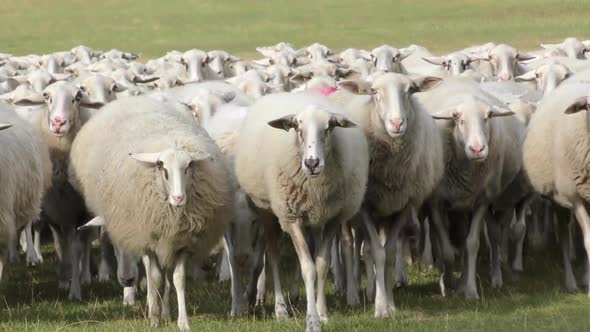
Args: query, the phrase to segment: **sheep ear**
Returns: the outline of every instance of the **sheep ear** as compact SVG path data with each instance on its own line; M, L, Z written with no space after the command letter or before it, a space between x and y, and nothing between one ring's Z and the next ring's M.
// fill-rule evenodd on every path
M27 106L44 104L45 103L45 99L42 93L35 92L31 91L31 92L25 95L20 97L13 100L13 104L21 106Z
M555 48L559 48L561 45L562 44L540 44L541 47L548 50L551 50Z
M280 118L273 120L267 123L272 127L278 129L282 129L288 132L291 128L293 128L297 129L297 125L295 121L295 116L294 114L290 114Z
M190 152L189 154L191 158L192 161L199 161L208 159L212 159L212 157L209 153L200 151L196 152Z
M127 86L117 83L115 83L112 88L113 91L116 92L122 92L127 90L128 88Z
M338 83L338 87L348 91L353 94L366 95L371 94L371 84L368 82L364 80L345 80Z
M130 152L130 157L140 162L146 163L151 165L154 166L158 163L160 153L145 153L131 154Z
M233 91L228 91L221 94L221 97L225 103L229 103L230 102L236 97L236 93Z
M536 75L535 70L531 70L524 74L516 77L515 78L516 81L532 81L536 79Z
M581 97L577 99L565 110L564 114L573 114L577 113L581 111L588 111L590 107L588 97Z
M518 53L516 58L520 61L526 61L536 59L536 56L531 54L525 53Z
M289 78L290 81L297 84L301 84L307 81L313 77L313 73L310 71L306 72L297 73Z
M135 76L133 80L133 83L137 84L138 83L149 83L157 80L161 77L153 76L155 77L145 77Z
M11 127L13 125L11 124L0 123L0 130L3 130Z
M106 224L104 218L101 216L97 216L85 224L77 228L78 232L79 231L93 227L97 227L106 226Z
M515 115L515 112L512 111L505 108L500 107L496 106L493 106L488 112L486 117L489 118L511 116Z
M446 61L445 57L421 57L422 59L423 60L432 64L442 66L446 66Z
M439 86L443 81L443 79L438 77L430 76L424 76L426 77L421 77L413 79L413 81L417 88L418 88L418 92L423 92L431 90Z
M431 114L432 118L436 120L457 120L459 117L459 113L455 111L449 112L449 110L443 110L436 113Z
M336 127L347 128L351 128L358 127L358 124L353 121L352 121L345 116L345 115L337 113L332 113L329 122L329 127L332 128Z
M53 82L54 81L62 81L67 79L71 77L71 74L53 73L55 74L51 74Z
M402 48L404 49L399 49L400 55L400 60L402 60L406 58L415 52L415 48Z
M478 53L474 53L469 55L472 60L476 60L489 61L491 60L491 56L490 56L489 52L482 52Z
M350 68L341 67L336 69L336 75L339 77L345 78L348 77L355 75L360 74L359 72L355 70Z

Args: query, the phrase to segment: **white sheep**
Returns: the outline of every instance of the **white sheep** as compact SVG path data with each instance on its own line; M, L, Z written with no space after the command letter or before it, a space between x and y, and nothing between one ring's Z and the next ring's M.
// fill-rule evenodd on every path
M307 296L307 331L320 331L320 317L327 320L327 311L325 299L325 285L329 263L329 255L333 237L343 223L352 218L360 209L365 190L368 171L368 147L361 129L349 128L357 126L341 113L341 109L322 97L299 94L286 94L282 93L263 97L252 106L238 135L249 139L239 139L236 148L236 174L240 185L257 209L258 219L265 229L267 248L267 262L274 277L275 293L275 314L278 320L286 318L287 313L279 279L276 225L273 215L277 217L281 228L290 235L299 258ZM319 232L323 226L322 242L316 249L316 259L314 263L307 245L302 227L311 227ZM315 293L316 267L318 284L317 307Z
M334 99L349 110L353 119L361 124L368 138L371 162L369 172L369 181L364 205L372 220L364 220L375 264L377 283L377 291L375 301L375 318L387 318L395 310L392 287L393 263L403 264L403 254L399 237L401 230L410 218L413 210L420 209L423 203L437 187L444 172L443 155L443 144L439 134L437 125L428 112L415 102L414 93L427 91L438 86L441 82L441 78L429 77L410 78L400 74L388 73L381 76L371 83L364 81L340 81L339 86L356 94L367 95L352 99L344 93L334 94ZM378 223L386 225L386 243L382 245L376 229ZM399 282L406 283L405 270L398 270L397 277ZM348 267L347 282L353 283L352 266Z
M39 133L31 124L20 118L8 105L0 103L0 117L4 123L0 123L0 226L0 240L2 251L0 255L0 279L7 262L7 249L16 239L18 229L24 227L34 219L38 219L41 209L43 195L51 184L51 177L52 165L49 158L49 152Z
M70 179L83 194L89 208L96 214L104 218L113 243L130 254L142 255L147 277L149 317L153 325L157 325L161 317L166 318L170 316L169 298L169 282L173 281L178 299L178 327L182 330L189 330L185 298L185 262L189 256L206 257L211 249L218 243L231 216L233 189L222 153L205 131L165 104L146 97L132 97L113 102L106 106L82 128L72 148L70 172ZM161 293L163 305L160 312L160 298ZM102 144L96 144L97 138Z
M560 206L573 211L578 222L582 229L586 253L590 255L590 220L585 204L590 198L587 181L587 162L586 157L589 146L587 140L587 112L589 108L589 100L588 93L590 86L587 82L580 82L560 85L538 105L537 110L530 122L527 136L524 145L523 161L525 170L531 184L536 191L550 198ZM571 291L577 288L573 274L566 272L566 288Z

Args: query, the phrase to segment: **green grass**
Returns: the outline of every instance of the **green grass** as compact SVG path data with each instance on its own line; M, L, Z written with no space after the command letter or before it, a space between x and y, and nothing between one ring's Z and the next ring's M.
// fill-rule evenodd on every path
M337 49L352 47L370 48L385 43L400 47L414 43L424 45L436 52L444 52L474 44L491 41L506 42L525 49L536 48L540 42L555 42L569 36L589 39L590 22L587 18L590 6L587 0L445 0L397 0L352 1L348 0L269 0L199 0L145 0L141 1L123 0L88 1L84 0L23 0L13 1L5 0L0 2L0 52L23 54L67 50L76 45L83 44L100 49L117 48L139 52L146 58L156 57L172 49L182 50L191 48L222 49L244 56L256 56L255 47L273 44L279 41L290 41L298 47L318 41Z
M85 0L2 0L0 4L0 51L18 54L43 53L67 49L82 44L101 49L116 48L140 52L144 59L159 56L172 49L223 49L245 57L257 57L253 48L287 40L299 47L317 41L338 49L349 47L370 48L385 43L400 47L413 43L424 45L435 52L445 52L486 41L506 42L523 49L535 49L540 42L556 42L568 36L590 39L589 2L585 0L453 0L403 1L297 0L240 0L230 1L146 0L142 1L114 0L89 1ZM562 273L557 257L549 256L526 261L527 273L520 275L506 276L508 286L501 290L490 290L487 274L481 274L482 300L466 301L457 295L443 298L437 295L437 272L421 272L415 265L410 271L410 287L394 293L399 312L392 319L377 321L372 318L373 308L367 301L355 308L346 307L329 286L328 297L331 319L324 329L328 331L472 331L545 330L590 331L590 304L584 293L568 295L562 291ZM121 290L117 285L96 283L83 289L84 303L71 303L57 290L53 263L46 263L38 269L12 265L0 284L0 329L12 331L38 330L47 331L142 331L147 328L144 298L137 307L129 308L121 306ZM188 282L188 301L191 327L195 331L282 331L303 330L305 305L301 302L294 306L294 317L288 322L273 321L271 306L245 318L230 320L227 315L230 305L229 287L212 282ZM165 330L175 330L175 324L164 325ZM284 275L289 276L292 269L287 267Z
M543 255L525 261L527 272L521 275L505 273L506 287L500 290L494 290L489 287L485 264L481 266L479 279L481 300L475 301L466 301L461 296L452 294L445 298L438 295L437 272L432 270L423 271L416 265L409 267L409 288L394 291L398 311L393 318L386 320L374 320L373 314L374 307L363 298L361 306L349 308L337 297L331 284L328 291L329 308L331 315L330 322L324 326L326 331L535 331L590 331L590 302L584 293L568 294L562 290L562 271L557 258L557 250L553 249ZM97 283L83 288L83 303L73 303L67 300L67 294L57 290L54 269L56 263L46 263L39 268L27 268L21 265L12 266L0 287L0 329L12 331L139 331L147 329L145 297L141 298L139 305L129 308L121 304L122 295L121 288L113 283ZM191 327L194 331L286 331L303 330L305 325L305 302L301 301L292 307L293 318L286 322L276 322L272 316L272 291L267 294L268 305L255 313L239 319L229 319L230 298L229 285L210 281L189 281L187 286L188 294L188 309ZM284 267L283 279L288 279L293 272L292 265ZM162 330L175 331L176 323L165 323ZM176 299L172 294L173 309ZM290 284L288 280L283 280L285 286Z

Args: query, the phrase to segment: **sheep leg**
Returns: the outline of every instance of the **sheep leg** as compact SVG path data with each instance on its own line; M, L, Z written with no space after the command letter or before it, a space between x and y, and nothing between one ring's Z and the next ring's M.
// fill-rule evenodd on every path
M344 294L345 284L345 279L343 278L344 274L344 268L340 258L339 250L340 246L340 236L337 234L332 243L331 248L331 253L330 258L331 256L330 268L334 277L334 284L337 296L340 296Z
M66 231L68 241L70 244L68 253L70 257L71 275L70 286L68 298L71 300L81 301L81 287L80 283L81 279L80 272L80 255L82 247L80 237L73 228Z
M462 290L467 299L480 299L477 291L476 278L477 259L480 242L480 236L483 225L484 217L489 207L490 206L486 203L478 205L473 215L466 243L467 255L466 260L465 279L465 284Z
M40 259L39 259L35 250L35 247L33 239L32 230L32 226L33 220L26 225L24 232L26 240L26 264L31 266L35 266L41 263Z
M401 236L401 232L408 221L411 211L411 207L406 207L394 217L388 231L385 246L385 259L386 265L384 278L387 304L389 310L395 311L395 308L393 296L393 283L394 266L397 280L403 280L400 282L406 282L405 269L405 262L403 252L403 240ZM396 281L396 286L398 285Z
M67 290L70 288L71 270L71 264L72 266L70 251L70 247L72 244L67 237L67 234L64 234L51 226L50 228L54 237L54 244L56 244L56 254L58 251L57 249L59 246L62 257L58 254L59 263L58 268L58 288L62 290Z
M231 277L230 264L228 260L228 256L229 254L223 249L219 254L219 260L218 258L219 268L219 275L218 280L220 283L225 282L231 279Z
M367 276L367 286L365 294L368 300L374 302L375 298L376 277L375 274L374 261L371 253L370 246L365 240L363 251L363 255L365 263L365 267Z
M161 319L161 321L167 321L171 319L170 295L170 287L171 289L170 280L173 278L172 273L164 273L164 291L162 297L162 306L160 315Z
M147 289L148 315L151 327L157 327L160 323L160 290L162 283L162 274L158 265L157 258L154 256L151 257L147 255L142 257L146 273Z
M269 225L268 223L263 223L265 236L267 245L266 255L268 266L269 266L273 277L273 281L275 298L275 316L277 320L281 320L288 319L288 314L286 305L281 286L279 266L279 255L277 239L278 239L280 235L276 228L271 218Z
M254 257L255 261L250 272L250 277L246 293L247 298L249 307L252 308L260 301L260 305L264 303L265 274L264 269L264 261L265 243L263 239L259 240L255 246ZM260 293L261 289L263 290L260 298L256 297L258 296L257 291Z
M9 261L11 264L15 264L20 262L19 249L19 241L18 237L16 237L10 241L9 254ZM20 235L20 232L17 231L17 235Z
M324 225L323 236L316 251L316 256L315 265L317 276L317 299L316 306L319 317L322 322L327 322L328 316L325 291L328 272L328 267L330 260L330 251L336 235L341 228L339 221L332 221Z
M584 246L586 251L587 257L590 257L590 216L589 216L583 201L579 198L574 201L574 210L576 218L581 227L584 241ZM590 274L588 270L588 265L586 265L586 271L585 275L587 278ZM590 288L589 286L588 296L590 297ZM586 281L590 284L590 280Z
M529 197L523 203L519 203L516 207L516 222L512 229L512 235L514 239L516 239L514 255L512 262L512 268L514 271L523 272L523 250L526 231L526 212L529 206L533 196Z
M82 285L91 284L90 260L91 262L92 237L92 233L96 230L84 230L80 235L81 240L81 244L83 248L82 257L81 282Z
M573 293L577 291L578 289L577 283L574 275L571 263L571 258L570 243L572 240L570 230L569 223L563 222L567 218L564 218L568 211L562 208L556 208L555 213L561 215L562 222L558 222L558 229L560 241L560 247L562 255L564 272L564 278L566 291Z
M354 279L358 290L360 287L361 277L360 273L361 263L361 252L363 240L362 232L360 228L353 229L354 248L353 257L354 265L353 269L354 273Z
M123 290L123 305L126 306L131 306L135 305L136 301L137 291L137 286L132 286L128 287L124 287Z
M99 273L99 281L103 282L109 280L112 272L112 265L109 263L113 260L110 258L114 257L114 249L111 241L108 234L105 230L101 230L100 238L101 248L101 257L100 261L98 275Z
M42 264L44 261L41 249L41 237L42 225L40 220L36 220L38 221L33 224L33 232L34 240L33 238L34 245L34 249L39 263Z
M364 213L363 223L365 226L366 231L368 235L372 254L375 264L376 285L375 302L375 318L387 318L395 311L394 307L389 308L387 302L387 296L385 284L385 274L386 254L385 249L381 243L380 237L376 230L375 225L368 215Z
M506 218L510 218L512 210L507 211L502 211L497 219L488 210L485 220L487 226L490 243L490 275L492 288L497 288L502 287L503 283L501 265L501 252L502 230L503 222Z
M62 243L63 238L61 237L60 233L55 227L50 224L49 227L51 231L55 249L57 257L60 262L64 260L64 253L63 255L64 249L64 243Z
M186 254L180 254L176 262L172 277L173 283L177 294L178 316L177 324L181 332L182 331L188 331L190 330L187 313L185 291L185 274ZM231 257L230 260L231 265Z
M432 267L434 262L433 257L431 236L430 229L430 222L428 218L424 218L420 223L422 227L421 228L421 235L423 243L421 257L420 259L423 266Z
M257 282L255 283L257 292L256 290L255 304L258 305L263 306L265 302L266 288L266 274L265 269L263 264L262 266L262 270L261 270L257 279L253 279Z
M429 221L433 224L436 235L437 250L438 254L442 256L441 269L441 276L439 282L440 289L443 296L446 294L446 288L450 286L452 282L452 270L451 272L455 257L455 250L451 243L448 230L443 220L443 216L447 218L447 212L435 202L432 200L428 202L428 209L427 209Z
M298 256L301 267L301 272L304 282L306 290L307 307L306 326L306 332L320 332L320 320L316 305L315 296L316 268L310 253L310 251L300 224L292 221L289 225L289 233ZM329 251L329 245L326 249ZM327 264L327 262L323 262L323 264Z
M241 299L242 295L241 288L241 281L237 273L234 248L229 237L228 231L226 233L223 240L224 250L227 254L227 259L229 264L229 268L231 285L232 307L230 315L233 317L237 317L241 316ZM184 287L184 280L183 282L183 289ZM184 276L184 270L183 273ZM180 316L179 319L180 322Z
M358 294L358 284L354 275L353 250L353 239L350 224L349 222L346 222L341 225L341 239L342 251L344 260L344 264L346 271L346 294L347 304L351 306L360 304L360 300Z

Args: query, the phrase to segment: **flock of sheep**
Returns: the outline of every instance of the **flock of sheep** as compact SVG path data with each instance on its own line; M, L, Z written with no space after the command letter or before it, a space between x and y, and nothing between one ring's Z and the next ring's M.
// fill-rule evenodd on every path
M503 287L502 264L507 262L514 271L523 271L523 248L557 238L561 245L567 291L579 288L571 268L580 228L586 256L590 251L590 217L585 203L590 201L590 60L585 59L590 43L567 37L561 44L544 45L542 50L524 53L506 44L473 46L444 56L436 56L417 44L401 49L385 45L370 51L350 49L337 53L318 43L297 50L287 42L257 49L265 58L249 62L222 51L173 51L142 64L136 54L113 50L102 52L81 45L69 51L26 56L0 55L0 276L9 261L18 261L21 248L29 265L42 264L41 231L50 228L59 262L57 283L74 300L81 300L81 284L92 282L92 241L100 240L99 281L109 280L114 273L123 288L123 302L134 305L139 290L147 288L148 315L153 326L170 317L170 283L176 288L179 330L189 330L185 294L185 274L200 277L206 264L213 264L222 280L231 280L233 317L265 300L265 275L273 276L275 319L287 319L289 314L280 279L281 230L289 235L300 263L289 296L296 298L302 280L305 286L307 331L317 331L328 318L325 287L330 269L338 292L350 306L359 304L361 265L365 265L368 298L374 299L376 318L389 317L395 310L392 288L407 285L405 267L407 256L441 269L440 290L444 296L451 287L470 299L478 298L476 279L480 239L484 240L490 252L490 275L492 287ZM462 256L462 279L454 282L451 271ZM588 259L583 284L588 286Z

